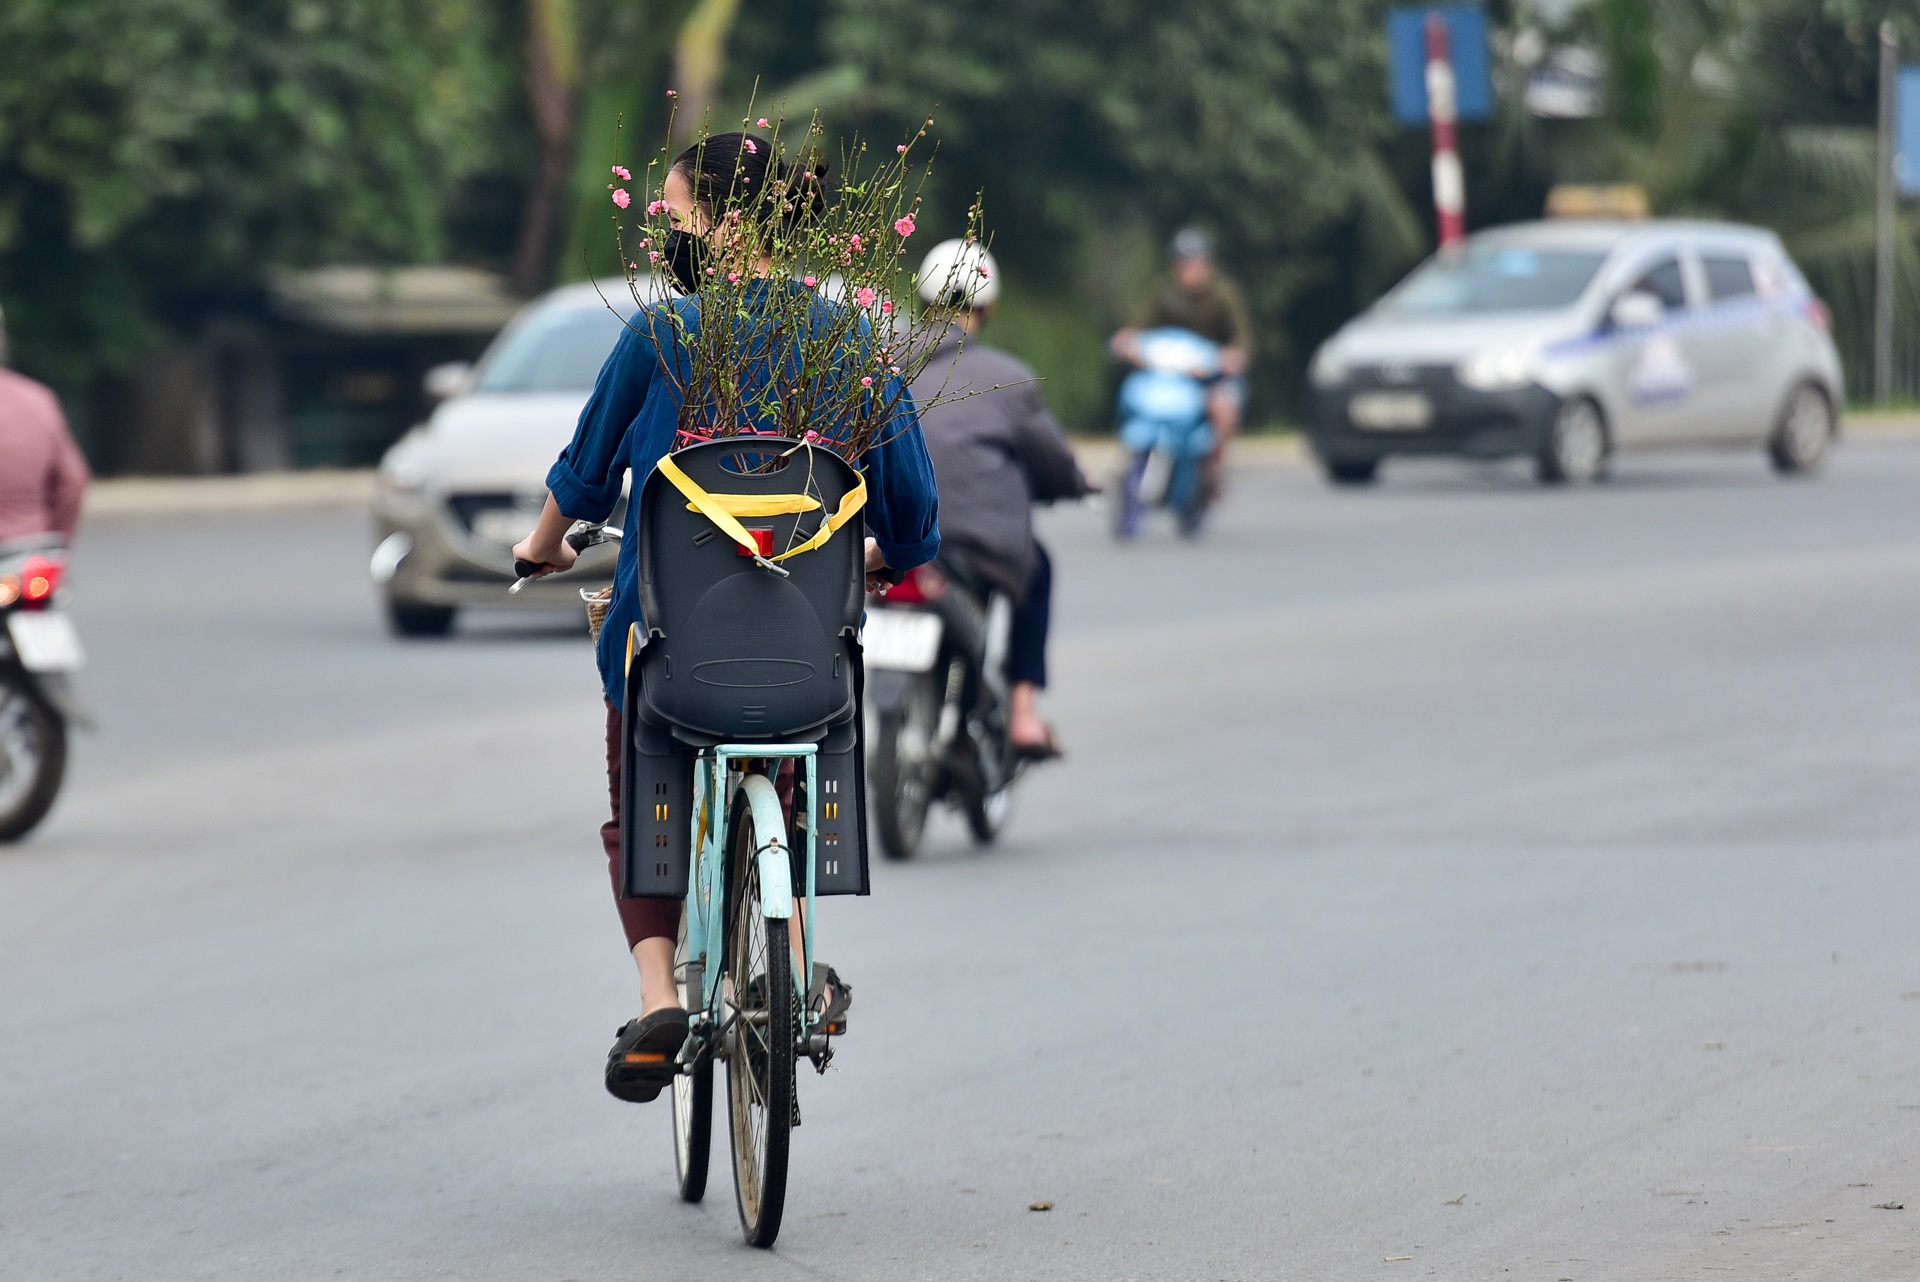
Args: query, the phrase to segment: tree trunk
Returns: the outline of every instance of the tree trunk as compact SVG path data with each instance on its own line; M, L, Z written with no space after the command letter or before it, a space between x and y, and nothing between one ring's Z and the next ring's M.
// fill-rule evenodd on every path
M682 25L676 45L673 78L678 95L674 132L677 139L691 139L700 133L713 103L725 65L727 44L740 7L740 0L699 0Z
M519 292L530 295L545 289L553 279L554 242L569 184L576 117L579 61L572 0L527 0L526 73L530 111L539 143L539 159L534 183L528 192L514 257L513 281Z

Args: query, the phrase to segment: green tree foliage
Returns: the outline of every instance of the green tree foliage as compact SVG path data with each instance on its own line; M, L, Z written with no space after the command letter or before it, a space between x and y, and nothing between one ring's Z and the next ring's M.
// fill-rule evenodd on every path
M1136 279L1110 291L1084 278L1113 270L1115 244L1155 243L1181 223L1200 223L1221 238L1223 262L1244 286L1260 326L1267 372L1297 370L1305 355L1297 334L1320 327L1301 312L1330 292L1349 311L1359 300L1351 264L1357 254L1376 264L1375 278L1405 268L1424 247L1424 232L1382 155L1393 134L1384 99L1383 6L1295 0L1224 0L1184 6L1134 0L838 0L831 23L831 48L861 73L868 105L899 119L938 103L946 203L964 209L964 193L983 188L997 251L1028 281L1077 286L1084 296L1140 295L1149 282ZM1127 308L1106 308L1106 323L1125 320Z
M484 0L10 0L0 8L0 300L7 308L18 363L72 391L156 348L207 308L248 293L270 266L339 261L401 262L433 259L445 250L448 207L464 177L521 163L511 147L518 69L504 62L500 12Z

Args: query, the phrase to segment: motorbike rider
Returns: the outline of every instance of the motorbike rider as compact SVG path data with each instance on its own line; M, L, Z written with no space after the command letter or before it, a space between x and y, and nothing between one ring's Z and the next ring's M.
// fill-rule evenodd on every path
M1008 594L1015 603L1006 666L1010 687L1009 736L1017 752L1036 760L1060 756L1051 727L1038 715L1037 696L1047 683L1045 653L1050 617L1051 559L1033 534L1031 504L1084 496L1091 490L1058 423L1041 402L1032 370L1010 355L976 340L999 297L999 270L993 256L980 244L954 239L936 245L920 266L918 293L928 307L947 316L947 326L913 388L916 401L928 404L938 395L956 397L922 412L921 424L941 497L942 554Z
M1205 468L1209 490L1217 492L1225 446L1240 430L1246 393L1245 376L1249 365L1253 335L1239 291L1216 272L1211 238L1199 228L1187 227L1176 233L1169 245L1171 275L1139 317L1139 324L1115 332L1109 346L1117 358L1138 366L1137 338L1142 330L1166 327L1184 328L1220 346L1220 376L1209 390L1208 415L1216 437Z
M4 316L0 313L0 543L36 535L57 534L63 544L70 543L79 521L82 495L91 477L85 459L69 432L57 398L49 388L8 368L8 353Z
M798 221L817 212L821 196L811 205L760 200L759 193L787 185L797 171L777 158L771 140L740 133L710 135L677 156L662 185L675 228L666 246L666 263L687 297L649 310L649 322L628 325L604 365L574 435L547 475L549 494L534 532L513 548L513 557L540 566L536 576L570 569L577 555L564 539L574 520L606 521L631 476L634 494L675 443L683 397L654 336L656 319L677 327L702 325L696 262L739 254L726 230L739 219ZM687 1037L689 1022L674 975L673 958L683 905L664 898L621 898L620 765L625 643L630 625L639 621L637 500L629 507L612 598L596 650L606 701L607 762L612 818L600 830L619 915L641 980L641 1014L619 1029L607 1060L605 1084L610 1094L633 1103L654 1100L671 1078L671 1071L628 1070L625 1055L655 1051L671 1058ZM862 456L871 486L863 514L867 528L866 563L870 589L898 580L886 576L931 560L940 543L935 482L910 404L903 398L894 433ZM827 1019L844 1012L852 990L830 969L821 999ZM764 315L749 308L731 320L748 345L765 329ZM765 290L800 287L770 280L768 261L737 264L763 281ZM781 361L768 360L750 378L764 379ZM798 191L823 174L823 168L794 183Z

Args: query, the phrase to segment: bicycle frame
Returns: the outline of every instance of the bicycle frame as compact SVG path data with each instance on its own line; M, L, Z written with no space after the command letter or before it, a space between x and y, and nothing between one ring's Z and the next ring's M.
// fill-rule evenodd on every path
M697 975L700 993L699 1016L708 1031L719 1026L724 943L727 937L726 909L728 822L735 787L745 790L756 818L756 832L782 834L764 842L753 854L759 865L762 905L768 918L791 918L794 911L794 891L784 818L772 780L759 770L743 770L735 785L733 762L790 758L805 764L806 826L804 917L801 963L792 976L801 1008L801 1048L811 1055L813 1017L806 1000L814 959L817 809L816 744L799 744L724 744L701 752L696 760L692 809L694 863L686 906L690 991Z

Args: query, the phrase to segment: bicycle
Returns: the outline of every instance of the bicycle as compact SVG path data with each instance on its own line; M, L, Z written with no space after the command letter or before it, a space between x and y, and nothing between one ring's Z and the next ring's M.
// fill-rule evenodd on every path
M827 973L815 960L814 904L818 895L867 893L859 628L865 581L861 541L834 538L865 502L865 479L842 459L802 441L762 436L691 444L660 461L639 495L634 563L641 619L628 630L620 783L622 894L684 900L674 971L690 1029L673 1061L672 1115L679 1196L690 1203L705 1196L712 1146L714 1065L725 1065L736 1200L745 1240L758 1248L773 1245L783 1216L791 1131L799 1122L796 1069L803 1057L824 1073L835 1033L814 1001ZM588 525L568 533L576 550L614 534ZM794 786L790 823L778 787L782 766L792 763Z

